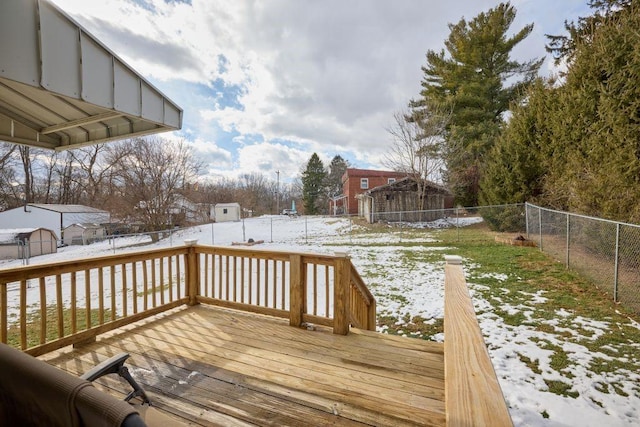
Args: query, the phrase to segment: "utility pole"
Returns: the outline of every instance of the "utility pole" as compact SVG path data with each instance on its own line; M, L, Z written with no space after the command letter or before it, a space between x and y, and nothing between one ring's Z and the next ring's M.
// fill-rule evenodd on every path
M276 197L276 214L280 214L279 203L279 178L280 172L278 169L276 172L277 178Z

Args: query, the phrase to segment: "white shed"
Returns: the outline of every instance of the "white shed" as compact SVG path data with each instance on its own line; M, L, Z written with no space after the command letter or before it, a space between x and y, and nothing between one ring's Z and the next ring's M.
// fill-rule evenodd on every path
M27 259L34 256L53 253L57 253L57 237L53 231L42 228L22 228L18 229L0 229L0 259Z
M214 206L213 219L217 222L240 221L241 217L241 209L239 203L219 203Z
M85 245L101 240L105 237L105 227L99 224L91 223L86 223L82 224L73 224L65 228L64 231L63 243L66 245Z
M72 224L83 223L106 223L110 222L110 213L106 211L86 206L80 205L48 204L29 204L25 206L0 212L0 229L27 228L45 228L54 231L57 235L62 236L64 229Z

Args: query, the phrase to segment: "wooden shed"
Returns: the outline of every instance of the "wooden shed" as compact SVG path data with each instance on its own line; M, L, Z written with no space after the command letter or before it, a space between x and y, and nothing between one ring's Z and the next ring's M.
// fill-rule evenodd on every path
M91 223L84 223L80 224L73 224L66 227L63 233L63 243L66 245L85 245L101 240L106 236L105 227L99 224Z
M0 259L26 259L39 255L57 253L57 236L53 231L43 228L24 228L22 229L8 229L0 230Z
M445 201L451 194L446 188L430 181L407 177L397 181L371 189L359 197L359 214L369 222L386 221L401 221L412 222L431 221L441 218L445 215Z

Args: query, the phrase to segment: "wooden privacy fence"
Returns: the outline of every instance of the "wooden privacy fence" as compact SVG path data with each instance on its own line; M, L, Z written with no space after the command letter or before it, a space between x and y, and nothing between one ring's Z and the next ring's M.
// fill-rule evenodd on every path
M375 301L346 254L332 255L305 254L237 248L188 245L179 247L0 270L0 342L8 343L33 355L40 355L68 345L94 340L97 335L185 304L192 305L200 303L211 304L287 318L294 327L307 322L333 327L334 333L347 335L350 325L375 331Z

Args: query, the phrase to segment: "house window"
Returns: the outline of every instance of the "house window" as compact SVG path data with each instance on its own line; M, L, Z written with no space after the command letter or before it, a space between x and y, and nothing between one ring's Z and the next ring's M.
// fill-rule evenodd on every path
M369 187L369 182L368 178L361 178L361 183L360 185L361 189L368 189Z
M392 184L392 183L396 182L396 178L388 178L388 184Z
M223 208L223 214L227 214L228 213L228 209L227 208Z

